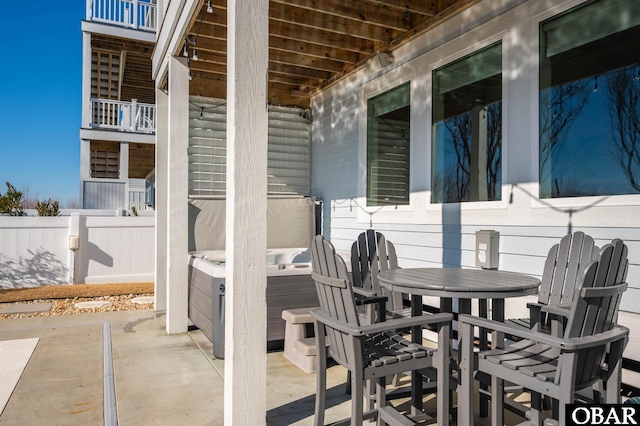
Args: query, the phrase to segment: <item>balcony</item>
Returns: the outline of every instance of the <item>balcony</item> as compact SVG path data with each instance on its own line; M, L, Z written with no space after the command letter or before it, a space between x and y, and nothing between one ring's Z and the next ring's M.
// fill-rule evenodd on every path
M90 126L94 128L120 130L121 131L143 133L155 133L155 128L156 108L154 104L138 103L135 99L130 102L93 98L91 101L91 121Z
M116 25L133 29L150 32L155 32L157 28L157 8L155 0L87 0L87 20L97 22Z

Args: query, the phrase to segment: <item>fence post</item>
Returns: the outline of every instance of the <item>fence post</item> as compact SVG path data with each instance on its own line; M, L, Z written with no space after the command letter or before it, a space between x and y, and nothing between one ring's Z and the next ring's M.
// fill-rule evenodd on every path
M69 249L69 278L70 284L76 284L77 278L77 270L76 265L79 257L81 256L80 251L81 246L80 241L80 222L79 213L72 213L70 217L70 223L68 239Z

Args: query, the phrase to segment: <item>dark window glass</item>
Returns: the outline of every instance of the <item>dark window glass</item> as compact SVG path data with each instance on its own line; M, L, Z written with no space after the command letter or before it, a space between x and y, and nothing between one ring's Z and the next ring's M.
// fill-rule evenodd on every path
M501 43L499 42L433 71L432 203L444 203L501 200L502 87L502 60Z
M539 164L540 198L629 194L640 194L640 0L603 0L590 2L540 23Z

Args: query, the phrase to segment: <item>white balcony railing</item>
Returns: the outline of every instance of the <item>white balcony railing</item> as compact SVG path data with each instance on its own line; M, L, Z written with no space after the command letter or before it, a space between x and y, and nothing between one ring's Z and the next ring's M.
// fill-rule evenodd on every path
M147 205L146 200L146 179L129 179L129 203L128 207L131 212L134 209L139 212L147 210L151 210L151 207Z
M91 127L96 128L103 128L134 132L151 133L155 133L155 125L156 109L154 104L150 104L138 103L135 99L131 102L127 102L92 98L91 103L92 118Z
M145 31L155 32L157 27L157 8L155 0L87 0L87 19L93 21L118 25L129 28L137 29Z

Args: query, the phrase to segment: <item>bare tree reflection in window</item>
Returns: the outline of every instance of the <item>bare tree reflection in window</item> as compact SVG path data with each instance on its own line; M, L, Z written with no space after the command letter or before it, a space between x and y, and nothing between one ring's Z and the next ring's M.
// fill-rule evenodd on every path
M612 140L609 149L614 158L621 167L630 184L635 190L640 191L640 83L639 79L640 67L635 66L626 68L614 73L606 75L606 84L608 89L606 93L606 103L611 123Z
M540 182L540 198L560 197L559 188L552 186L550 181L561 150L567 139L567 135L572 124L580 115L588 100L589 91L587 87L587 81L583 80L565 84L540 91L540 135L539 158Z

